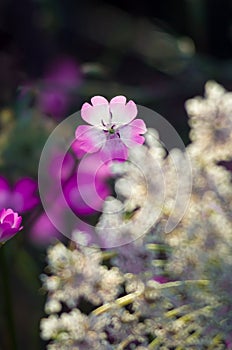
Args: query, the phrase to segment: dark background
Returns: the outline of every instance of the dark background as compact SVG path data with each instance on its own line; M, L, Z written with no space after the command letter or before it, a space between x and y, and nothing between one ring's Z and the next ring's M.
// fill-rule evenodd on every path
M77 110L84 99L99 92L110 97L116 92L127 93L128 97L135 98L137 102L153 108L172 121L187 142L187 128L182 126L182 120L186 118L183 106L184 101L193 95L202 93L204 83L209 79L215 79L230 89L232 73L231 69L232 29L231 25L232 13L232 2L228 0L217 0L141 1L112 1L104 2L44 0L40 1L23 0L19 2L15 0L9 1L1 0L0 33L1 63L0 67L1 81L0 102L4 105L9 104L15 97L17 87L28 80L40 78L49 63L56 57L65 54L77 59L80 64L96 64L101 71L85 80L82 89L78 93L78 102L69 112ZM181 51L180 46L185 39L191 47ZM169 34L160 40L160 33Z

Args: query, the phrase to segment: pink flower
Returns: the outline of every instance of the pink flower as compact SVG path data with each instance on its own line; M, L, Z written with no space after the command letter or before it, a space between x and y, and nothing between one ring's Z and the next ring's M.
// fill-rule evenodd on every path
M140 135L143 134L147 131L144 121L140 119L135 119L137 115L137 105L131 100L126 103L126 97L122 96L115 96L109 103L103 96L96 96L91 99L92 104L86 103L82 106L81 113L82 119L91 125L82 125L77 127L75 135L79 144L79 148L85 152L92 153L99 151L99 150L106 160L116 159L125 160L128 158L128 149L144 143L144 137Z
M0 212L0 242L4 242L11 238L19 231L24 227L21 226L22 218L22 217L17 215L19 214L15 212L11 209L2 209Z
M0 207L10 207L21 214L30 210L34 208L39 203L39 199L36 193L37 189L37 185L36 181L28 177L22 178L18 180L12 189L8 182L4 177L0 177Z

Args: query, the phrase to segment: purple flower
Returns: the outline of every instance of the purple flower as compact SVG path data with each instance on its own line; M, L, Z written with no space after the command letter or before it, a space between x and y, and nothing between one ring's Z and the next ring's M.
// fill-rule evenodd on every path
M156 275L158 276L154 276L153 279L155 281L161 284L169 282L169 281L167 277L160 275Z
M15 212L11 209L2 209L0 212L0 241L1 243L6 241L11 238L19 231L24 227L21 226L22 218L22 217L17 215L19 214Z
M59 118L60 116L64 115L68 107L69 101L69 99L67 95L59 88L54 89L48 88L47 88L42 91L41 92L39 98L39 109L46 114Z
M39 95L38 102L38 106L41 111L45 113L53 116L58 118L65 115L71 101L71 94L74 89L80 85L82 79L80 67L78 65L75 61L69 58L62 58L55 62L53 62L52 66L45 75L42 81L42 87Z
M71 209L76 215L91 215L102 209L104 199L112 193L107 181L112 175L108 165L103 163L100 157L99 153L89 154L82 158L77 167L71 154L67 153L64 157L60 151L52 153L48 169L50 177L48 189L46 193L46 199L50 206L50 213L54 223L57 223L57 227L62 228L65 233L66 217L67 211ZM50 220L46 213L42 212L36 219L30 232L30 237L33 242L37 244L50 244L56 238L62 239L62 235ZM73 228L76 230L81 230L88 236L88 240L91 239L92 232L88 232L89 228L82 220L78 226ZM62 188L65 202L57 191L57 181L61 181ZM59 168L62 161L62 169Z
M84 103L81 110L82 119L91 125L82 125L77 127L75 135L80 149L88 153L93 153L99 151L99 150L106 160L116 159L121 160L126 160L128 157L128 149L144 143L144 137L140 135L143 134L147 131L144 121L140 119L135 119L137 115L137 105L131 100L126 103L126 97L122 96L115 96L109 103L103 96L96 96L91 99L92 105L88 103Z
M89 215L94 213L102 209L105 198L111 194L111 192L106 180L112 175L110 172L109 166L103 163L99 156L99 152L95 154L90 154L83 158L80 163L76 173L71 176L68 181L63 181L63 189L64 195L69 206L77 215Z
M41 245L47 244L51 244L53 240L58 239L56 238L62 239L62 235L52 223L49 218L45 212L42 212L36 220L33 225L30 231L30 238L33 243ZM61 221L65 219L62 216L62 208L59 209L58 210L56 206L53 210L53 215L55 215L57 219Z
M81 84L80 83L82 78L82 74L79 66L76 61L69 57L62 57L52 62L51 66L47 72L44 79L48 86L49 85L55 87L59 86L65 89L75 88L76 86Z
M51 177L51 179L53 179L56 181L62 179L60 180L65 181L72 175L75 165L75 158L69 153L67 152L64 156L63 152L59 151L55 151L51 157L49 166L48 170ZM60 170L60 165L62 162L61 171Z
M0 207L10 207L21 214L28 211L32 209L39 203L39 199L36 193L37 189L37 185L36 181L32 179L27 177L19 179L11 189L11 187L8 182L4 177L0 177Z

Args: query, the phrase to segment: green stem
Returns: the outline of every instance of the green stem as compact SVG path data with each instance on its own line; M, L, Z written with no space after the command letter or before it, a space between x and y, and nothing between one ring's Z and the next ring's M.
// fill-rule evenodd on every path
M9 335L11 343L11 349L13 350L17 350L16 334L15 332L14 321L12 303L10 285L9 276L6 258L5 253L5 246L1 246L0 255L0 265L2 276L2 286L4 299L4 303L6 322L6 326L9 333Z
M162 340L163 341L161 337L159 337L155 338L148 346L148 348L149 350L151 349L155 349L157 345L158 346L161 342L162 344Z
M115 300L114 302L108 303L105 304L92 311L92 314L96 316L100 315L104 313L108 312L116 306L123 307L132 303L135 299L141 295L142 295L142 292L136 291L136 292L126 295Z

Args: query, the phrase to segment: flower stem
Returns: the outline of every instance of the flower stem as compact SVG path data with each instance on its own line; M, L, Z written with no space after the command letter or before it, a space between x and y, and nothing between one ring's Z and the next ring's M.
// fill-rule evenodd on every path
M137 292L131 293L115 300L114 302L104 304L93 311L92 312L93 315L97 316L104 313L108 312L116 306L123 307L130 304L138 297L143 293L138 291Z
M148 349L150 350L151 349L155 349L157 345L158 346L161 342L162 344L162 338L160 337L155 338L148 346Z
M6 258L5 253L5 246L1 246L0 255L0 265L2 277L2 285L4 300L6 326L9 333L9 337L11 342L11 349L13 350L17 350L16 334L15 332L14 323L13 312L10 287L9 276Z

